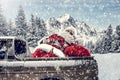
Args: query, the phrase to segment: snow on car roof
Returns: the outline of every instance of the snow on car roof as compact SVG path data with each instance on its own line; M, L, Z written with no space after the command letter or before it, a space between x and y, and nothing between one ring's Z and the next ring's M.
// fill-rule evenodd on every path
M7 39L11 38L10 39L12 38L13 39L17 37L13 36L0 36L0 38Z
M24 38L22 38L14 36L0 36L0 39L18 39L26 41Z

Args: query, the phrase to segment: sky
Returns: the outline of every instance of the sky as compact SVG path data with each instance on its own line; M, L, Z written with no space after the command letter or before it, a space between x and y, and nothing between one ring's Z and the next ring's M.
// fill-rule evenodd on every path
M19 5L22 5L26 15L26 18L29 19L31 14L33 14L45 20L46 20L51 17L60 18L58 17L62 16L67 13L68 14L69 14L76 20L83 21L89 25L91 27L93 27L97 29L98 30L106 29L110 24L114 27L117 27L115 26L120 25L120 0L0 0L0 3L3 10L4 15L8 21L9 20L11 19L14 20L17 14L19 7Z

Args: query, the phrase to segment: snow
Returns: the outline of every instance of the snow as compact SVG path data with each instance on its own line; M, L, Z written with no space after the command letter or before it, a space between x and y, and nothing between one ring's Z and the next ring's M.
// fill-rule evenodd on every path
M70 61L66 60L56 60L54 61L38 61L40 62L36 61L26 61L24 64L25 67L29 67L27 66L31 67L35 67L33 66L37 67L41 66L39 67L47 66L51 67L52 66L56 67L65 66L77 65L82 63L82 61L78 61L77 64L75 60L68 60ZM32 66L31 64L32 62ZM70 65L70 63L71 63L71 64ZM43 64L44 64L44 65L43 66Z
M79 60L78 61L72 60L60 60L48 61L44 60L42 61L0 61L0 66L4 66L5 68L5 66L9 67L13 66L12 67L24 66L25 67L40 67L47 66L52 67L50 66L57 68L55 67L66 66L72 66L76 65L84 63L83 62ZM31 66L31 64L32 64L32 65ZM44 65L43 66L43 64L44 64Z
M58 21L62 23L68 21L68 20L71 16L70 15L66 13L65 15L60 17L59 19L58 17Z
M34 52L34 48L33 47L29 47L30 53L33 53Z
M99 80L120 80L120 61L119 63L120 59L120 54L116 53L117 54L110 53L108 54L96 54L92 55L95 56L95 60L96 58L98 65L99 73L98 77L99 75Z

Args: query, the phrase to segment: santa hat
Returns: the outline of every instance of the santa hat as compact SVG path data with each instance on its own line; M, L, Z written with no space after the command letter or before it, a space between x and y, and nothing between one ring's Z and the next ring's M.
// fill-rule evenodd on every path
M60 30L62 31L58 34L61 36L65 39L66 42L70 43L70 44L75 42L76 35L77 33L75 28L73 27L68 27L63 30Z

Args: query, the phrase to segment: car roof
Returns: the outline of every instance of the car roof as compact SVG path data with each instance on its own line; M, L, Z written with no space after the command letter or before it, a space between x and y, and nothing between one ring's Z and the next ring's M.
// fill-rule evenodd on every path
M19 39L25 41L27 41L23 38L22 38L14 36L0 36L0 39L14 39L12 40L17 39Z

